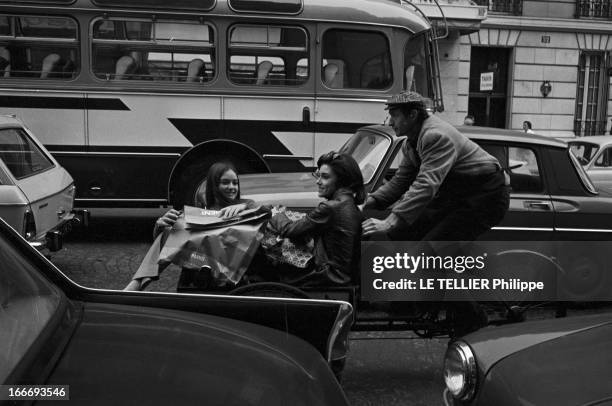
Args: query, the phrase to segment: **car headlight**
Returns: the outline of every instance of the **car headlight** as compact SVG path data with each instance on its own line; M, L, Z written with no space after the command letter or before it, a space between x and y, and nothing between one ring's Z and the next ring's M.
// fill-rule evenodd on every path
M461 341L457 341L450 344L446 352L444 364L444 375L446 386L453 397L465 401L471 399L475 393L477 377L477 369L474 355L469 346Z

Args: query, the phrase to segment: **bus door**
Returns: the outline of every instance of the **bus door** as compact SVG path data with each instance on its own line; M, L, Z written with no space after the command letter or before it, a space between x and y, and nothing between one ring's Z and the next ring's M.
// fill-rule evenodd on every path
M390 40L392 32L390 28L378 27L374 28L343 25L318 24L317 79L316 88L317 92L315 122L315 158L331 150L337 150L360 126L381 123L385 120L384 102L394 90L394 82Z
M236 23L228 27L227 72L229 84L235 94L223 97L223 118L226 138L246 143L261 155L272 172L301 171L313 165L314 137L314 88L315 74L313 68L314 26L299 24L275 24Z

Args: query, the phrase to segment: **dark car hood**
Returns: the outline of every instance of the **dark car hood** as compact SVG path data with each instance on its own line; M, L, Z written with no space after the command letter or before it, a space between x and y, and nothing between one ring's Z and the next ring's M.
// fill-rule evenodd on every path
M258 203L275 205L280 204L290 207L314 207L322 200L317 194L317 186L315 182L315 178L309 173L275 173L273 174L253 174L241 175L240 179L241 197L252 199Z
M95 304L86 304L80 324L47 383L52 384L70 384L70 399L73 403L126 404L191 404L200 403L209 405L346 404L344 396L320 354L305 342L290 335L260 326L201 314L141 307Z
M463 337L462 340L468 343L473 349L476 356L479 368L483 373L487 372L493 365L507 357L528 350L532 347L568 336L585 333L592 329L599 328L609 328L612 323L612 313L604 314L527 322L498 327L489 327Z
M490 370L486 380L482 404L501 404L487 400L492 398L513 399L507 404L533 405L610 405L612 401L612 372L609 368L612 364L612 324L608 323L543 342L509 356L499 362Z

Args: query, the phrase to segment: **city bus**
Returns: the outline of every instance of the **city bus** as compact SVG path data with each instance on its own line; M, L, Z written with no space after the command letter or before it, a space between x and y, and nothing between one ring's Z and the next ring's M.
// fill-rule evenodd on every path
M442 109L436 45L430 21L414 7L389 0L0 0L0 114L14 114L26 123L76 181L76 205L90 207L149 207L192 204L211 164L222 159L232 161L240 173L301 171L311 168L320 154L339 147L358 127L385 121L384 102L389 96L404 89L415 90L432 99L434 109Z

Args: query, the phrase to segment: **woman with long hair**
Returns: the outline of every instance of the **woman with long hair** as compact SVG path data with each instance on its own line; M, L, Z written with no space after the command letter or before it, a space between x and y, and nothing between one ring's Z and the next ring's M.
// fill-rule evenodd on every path
M198 200L204 208L211 210L218 210L220 217L230 218L240 213L241 211L255 207L255 203L252 200L240 198L240 188L238 175L234 166L228 162L219 162L214 164L210 167L207 175L205 193L198 195ZM154 232L154 237L156 237L165 229L172 227L180 215L180 211L171 209L156 221Z

